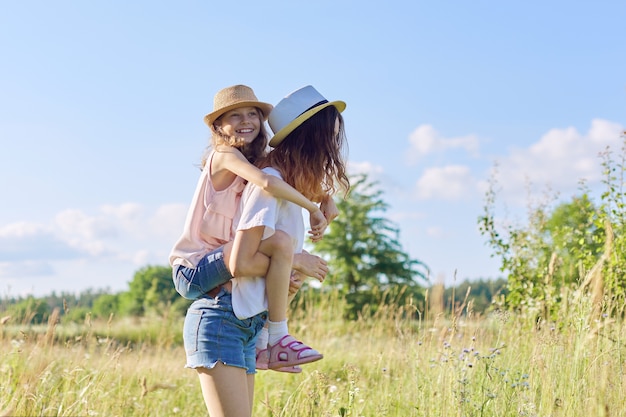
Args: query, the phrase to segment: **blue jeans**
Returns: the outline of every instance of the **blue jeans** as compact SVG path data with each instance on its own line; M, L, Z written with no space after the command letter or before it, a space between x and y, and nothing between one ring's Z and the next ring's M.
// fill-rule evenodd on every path
M223 247L220 247L205 255L195 268L189 268L183 265L179 265L173 268L173 279L176 290L182 296L187 299L196 300L209 291L227 282L233 278L225 265L223 257Z
M267 319L267 313L264 312L250 318L241 320L236 317L233 311L231 294L222 287L214 299L208 296L199 299L192 303L186 314L183 331L184 345L187 358L186 368L202 368L212 369L219 361L226 365L244 368L247 374L256 374L256 340Z

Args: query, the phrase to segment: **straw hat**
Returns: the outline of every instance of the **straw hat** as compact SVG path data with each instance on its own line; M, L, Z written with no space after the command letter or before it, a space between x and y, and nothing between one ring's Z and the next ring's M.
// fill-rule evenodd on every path
M275 147L290 133L316 113L329 106L335 106L340 113L346 108L346 103L342 101L336 101L330 102L326 99L313 87L309 85L297 90L288 95L279 102L270 113L268 121L271 129L275 133L269 142L270 146Z
M208 114L204 118L205 122L210 128L216 120L225 113L236 108L245 107L257 107L261 109L263 113L263 121L267 120L267 118L273 107L271 104L258 101L256 96L250 87L243 85L236 85L220 90L214 97L214 111Z

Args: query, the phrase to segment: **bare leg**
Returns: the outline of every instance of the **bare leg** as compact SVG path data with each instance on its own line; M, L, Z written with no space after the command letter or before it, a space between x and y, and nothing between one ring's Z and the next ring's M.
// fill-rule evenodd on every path
M260 225L236 233L228 259L229 267L234 276L238 276L237 271L247 268L246 264L260 254L270 258L270 262L266 275L266 291L268 302L269 319L268 324L268 344L270 356L268 368L275 369L307 363L321 359L323 355L289 335L287 321L287 310L290 280L293 261L293 245L291 237L282 231L276 231L270 238L262 240L264 228ZM257 348L264 348L257 344Z
M268 300L269 320L276 322L286 320L289 291L289 284L291 275L293 259L293 246L291 237L283 231L278 230L270 237L264 240L260 240L260 234L258 243L254 243L242 250L243 246L239 246L239 252L235 254L233 250L234 243L230 242L224 246L224 260L233 276L264 276L266 280L266 289ZM250 241L241 240L241 234L234 240L246 243ZM230 259L234 256L239 259Z
M266 276L270 263L270 257L258 251L252 255L245 258L245 260L237 264L237 270L232 269L235 263L231 263L231 259L233 244L233 240L224 245L223 255L224 253L224 261L232 275L236 277L247 277Z
M245 369L225 365L219 362L213 369L197 368L199 378L203 395L210 417L251 417L252 411L254 392L254 374L247 375ZM249 401L241 401L247 395Z
M290 236L281 231L277 231L269 238L262 241L259 247L259 252L270 257L271 261L266 276L266 291L268 299L268 312L270 321L277 322L286 320L289 291L289 284L291 275L293 258L293 244Z

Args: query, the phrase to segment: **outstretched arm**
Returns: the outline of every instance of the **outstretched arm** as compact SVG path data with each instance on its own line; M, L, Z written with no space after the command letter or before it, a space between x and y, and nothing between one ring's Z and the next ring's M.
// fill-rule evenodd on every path
M289 201L307 210L310 214L310 221L312 232L312 238L315 242L320 239L328 224L326 218L318 205L312 202L291 186L279 178L275 176L267 174L252 164L236 149L228 149L219 151L220 157L215 161L217 164L216 169L225 169L253 184L275 197Z

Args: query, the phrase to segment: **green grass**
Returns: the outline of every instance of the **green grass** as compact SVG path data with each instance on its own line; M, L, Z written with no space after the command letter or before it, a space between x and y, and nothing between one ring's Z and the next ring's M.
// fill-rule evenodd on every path
M291 332L326 354L324 360L304 366L303 374L293 375L264 370L257 374L254 416L583 416L587 417L620 416L626 409L626 355L623 321L608 317L595 321L586 319L584 307L557 323L535 323L530 319L502 313L479 318L470 313L460 317L441 316L411 319L412 306L396 309L383 306L376 315L348 323L339 318L344 302L338 297L330 295L323 305L304 309L296 307L290 319ZM5 323L0 328L0 416L196 416L207 415L195 372L184 368L184 351L181 343L182 317L165 316L139 319L114 318L106 322L69 323L38 327Z

